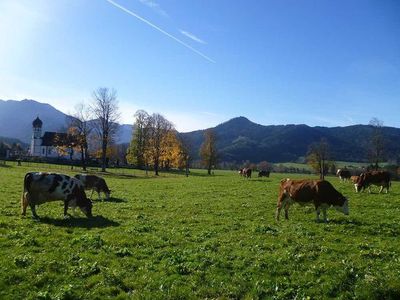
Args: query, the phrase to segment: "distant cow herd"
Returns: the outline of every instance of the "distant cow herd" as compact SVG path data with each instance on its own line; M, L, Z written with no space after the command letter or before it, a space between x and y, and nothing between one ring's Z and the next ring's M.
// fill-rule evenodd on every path
M47 202L59 200L64 201L64 217L68 217L68 208L75 210L77 206L88 217L92 217L92 203L91 199L93 192L97 192L100 200L102 192L105 196L105 200L109 200L111 191L103 178L93 175L83 174L79 174L72 177L62 174L39 172L30 172L25 175L23 185L23 191L21 202L22 214L25 215L28 205L32 212L33 218L38 218L36 211L36 206ZM327 209L331 207L347 215L349 214L348 199L335 189L328 181L322 180L292 180L288 178L280 181L279 193L275 217L278 222L281 210L284 209L285 213L285 218L288 219L288 211L291 204L298 203L302 205L307 204L313 204L316 211L317 222L320 220L320 213L322 212L324 221L327 221ZM390 173L385 171L374 171L361 173L359 176L352 176L349 170L343 169L338 169L337 175L341 181L347 181L351 180L355 187L357 193L367 189L371 193L370 186L375 185L380 187L379 194L385 189L387 194L391 185L391 180ZM247 179L251 178L252 172L252 168L244 168L239 170L239 174ZM270 171L258 171L258 177L270 177ZM85 190L92 190L90 198L87 198Z

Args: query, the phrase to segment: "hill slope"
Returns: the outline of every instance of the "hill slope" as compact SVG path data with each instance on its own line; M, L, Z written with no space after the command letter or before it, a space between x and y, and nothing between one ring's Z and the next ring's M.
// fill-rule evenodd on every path
M371 126L365 125L358 125L343 127L335 127L331 128L323 127L312 127L305 125L277 125L265 126L254 123L243 117L238 117L221 124L213 128L217 136L217 146L221 154L221 160L229 162L241 162L247 160L254 162L266 161L275 162L295 161L305 156L311 143L319 142L321 138L326 138L329 144L332 155L335 160L352 161L363 161L367 159L367 151L372 130ZM400 128L384 127L383 131L386 141L387 156L390 158L396 158L400 152ZM199 159L198 149L203 141L204 130L180 134L191 143L193 150L191 154L194 159Z
M66 115L48 104L42 103L32 100L28 100L16 101L12 100L4 101L0 101L0 136L5 136L19 139L25 143L29 143L32 135L32 122L38 115L43 122L43 131L59 131L63 128L65 128Z

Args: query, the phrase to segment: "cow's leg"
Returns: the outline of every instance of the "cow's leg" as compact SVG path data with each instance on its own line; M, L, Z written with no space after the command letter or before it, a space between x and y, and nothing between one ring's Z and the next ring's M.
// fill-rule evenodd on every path
M35 219L39 219L39 217L36 212L36 209L35 204L31 203L29 203L30 208L32 212L33 218Z
M288 215L289 205L290 207L289 202L290 201L285 201L284 205L285 213L285 219L287 220L289 219Z
M66 200L64 202L64 218L67 218L68 215L67 210L68 212L68 206L69 202L70 201Z
M320 215L320 207L316 207L316 222L319 222L320 221L320 217L319 219Z
M276 221L279 221L280 213L281 210L283 205L284 205L284 195L280 195L280 198L279 196L278 200L275 216Z
M325 207L323 207L322 210L324 222L327 223L327 208Z
M379 195L383 190L384 186L382 184L379 191Z
M26 214L26 210L29 204L28 201L28 197L30 197L29 193L28 192L24 192L22 195L21 200L21 205L22 215L25 216Z
M276 221L279 221L280 213L282 206L282 202L280 201L279 200L277 206L275 216Z

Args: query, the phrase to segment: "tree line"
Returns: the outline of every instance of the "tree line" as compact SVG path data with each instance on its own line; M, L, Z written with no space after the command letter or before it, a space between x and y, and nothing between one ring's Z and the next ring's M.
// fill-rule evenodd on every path
M91 104L81 103L75 107L75 110L67 120L67 139L60 140L57 147L59 151L72 154L75 150L79 152L83 170L86 170L87 162L91 154L100 159L102 171L106 171L110 156L117 154L133 166L147 171L151 169L158 176L161 169L168 170L175 168L183 170L189 175L191 145L189 141L178 134L173 124L159 113L150 114L143 110L137 111L134 116L134 128L130 144L127 149L119 147L114 143L118 129L118 122L120 118L116 90L102 87L93 91ZM202 160L210 175L212 168L216 167L217 161L216 137L212 129L205 132L205 141L200 150Z

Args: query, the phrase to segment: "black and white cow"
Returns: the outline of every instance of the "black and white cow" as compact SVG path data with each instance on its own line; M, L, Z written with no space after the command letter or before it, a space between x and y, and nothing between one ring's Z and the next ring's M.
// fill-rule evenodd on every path
M92 197L93 191L97 191L99 199L101 199L100 193L102 192L106 195L106 200L109 200L111 191L108 187L105 180L102 178L95 175L81 174L79 174L74 177L81 181L84 186L85 190L92 190L92 192L90 198Z
M30 172L25 175L24 182L24 189L21 201L22 214L25 215L28 204L30 207L34 218L39 218L34 207L37 205L52 201L60 200L64 201L64 217L68 216L67 215L68 206L74 209L78 206L87 217L92 217L92 203L86 196L83 184L78 179L65 175L61 174L38 172Z

